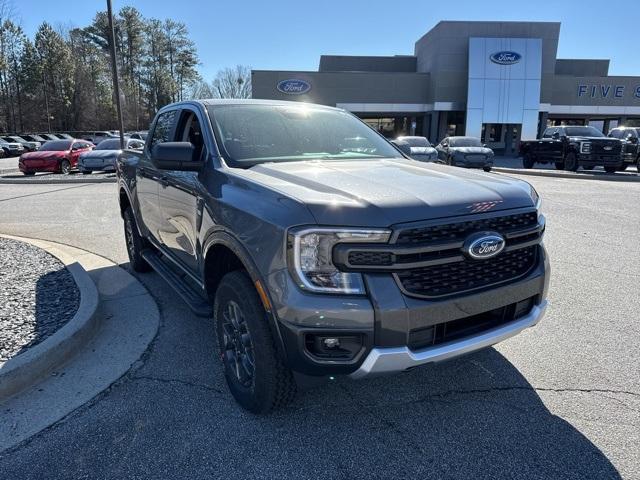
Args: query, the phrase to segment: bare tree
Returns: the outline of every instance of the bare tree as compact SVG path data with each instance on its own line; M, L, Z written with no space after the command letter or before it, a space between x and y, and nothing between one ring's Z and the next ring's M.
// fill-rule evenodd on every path
M242 99L251 98L252 89L251 86L251 67L240 65L233 68L226 68L218 72L212 83L214 98L235 98Z

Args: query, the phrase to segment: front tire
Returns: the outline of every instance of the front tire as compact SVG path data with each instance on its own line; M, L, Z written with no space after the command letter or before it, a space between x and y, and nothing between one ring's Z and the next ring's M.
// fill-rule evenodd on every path
M555 162L554 164L556 169L559 170L564 170L565 166L564 162Z
M530 153L526 153L523 157L523 167L526 169L532 169L535 163Z
M573 172L577 171L578 167L578 162L576 154L574 152L570 152L566 155L564 164L565 168L566 171L570 171Z
M71 170L71 166L69 161L67 159L63 159L60 164L60 173L64 175L69 175Z
M34 176L35 174L35 172L33 171L24 171L23 174L25 176Z
M618 172L618 167L612 166L605 166L604 169L606 173L615 173L617 170Z
M490 172L492 169L492 167L490 166L484 166L483 169L485 172Z
M271 332L265 310L247 273L243 271L233 271L224 276L216 291L214 305L214 321L220 354L224 367L224 373L229 388L236 401L245 409L255 414L264 414L288 404L295 398L296 386L291 370L287 367L277 353L274 339Z
M142 237L139 233L133 212L130 206L123 212L124 222L125 238L127 251L132 269L137 272L143 273L151 270L150 266L142 256L141 253L144 249L151 247L147 240Z
M626 171L629 165L629 164L625 162L621 166L617 168L617 171L623 172L621 171Z
M594 169L594 166L593 165L590 165L586 166L581 167L585 170L590 171Z

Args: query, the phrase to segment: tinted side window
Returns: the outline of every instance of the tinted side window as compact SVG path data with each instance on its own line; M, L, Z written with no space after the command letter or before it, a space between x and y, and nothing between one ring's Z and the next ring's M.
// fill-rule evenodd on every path
M623 131L618 129L616 130L612 130L609 134L608 136L614 138L620 139L623 138Z
M554 130L556 129L551 128L547 128L544 132L542 138L551 138Z
M170 137L175 119L176 111L172 109L172 111L165 112L158 117L152 136L150 146L151 147L159 143L167 142L172 140Z

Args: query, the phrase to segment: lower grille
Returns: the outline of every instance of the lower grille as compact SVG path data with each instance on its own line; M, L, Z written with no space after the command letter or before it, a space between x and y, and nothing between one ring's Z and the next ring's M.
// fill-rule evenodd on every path
M530 312L534 305L535 296L522 301L479 314L447 322L411 330L408 339L408 345L410 349L417 350L475 335L510 322L522 317Z
M471 154L469 155L465 155L465 159L469 161L479 162L483 162L486 160L486 156L484 155L475 154Z
M534 245L529 247L504 252L493 258L485 260L477 260L467 259L460 261L399 272L395 274L403 289L409 294L424 297L438 297L476 290L493 285L515 280L525 275L536 265L538 246Z

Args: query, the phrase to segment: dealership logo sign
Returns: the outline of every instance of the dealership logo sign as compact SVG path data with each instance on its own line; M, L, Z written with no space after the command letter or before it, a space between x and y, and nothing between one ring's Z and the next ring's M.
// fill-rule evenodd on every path
M281 81L277 84L277 90L285 94L294 95L299 95L307 93L311 90L311 84L305 80L295 79L289 79Z
M502 51L494 53L490 56L490 60L494 63L502 65L511 65L519 62L522 57L519 53L511 51Z

